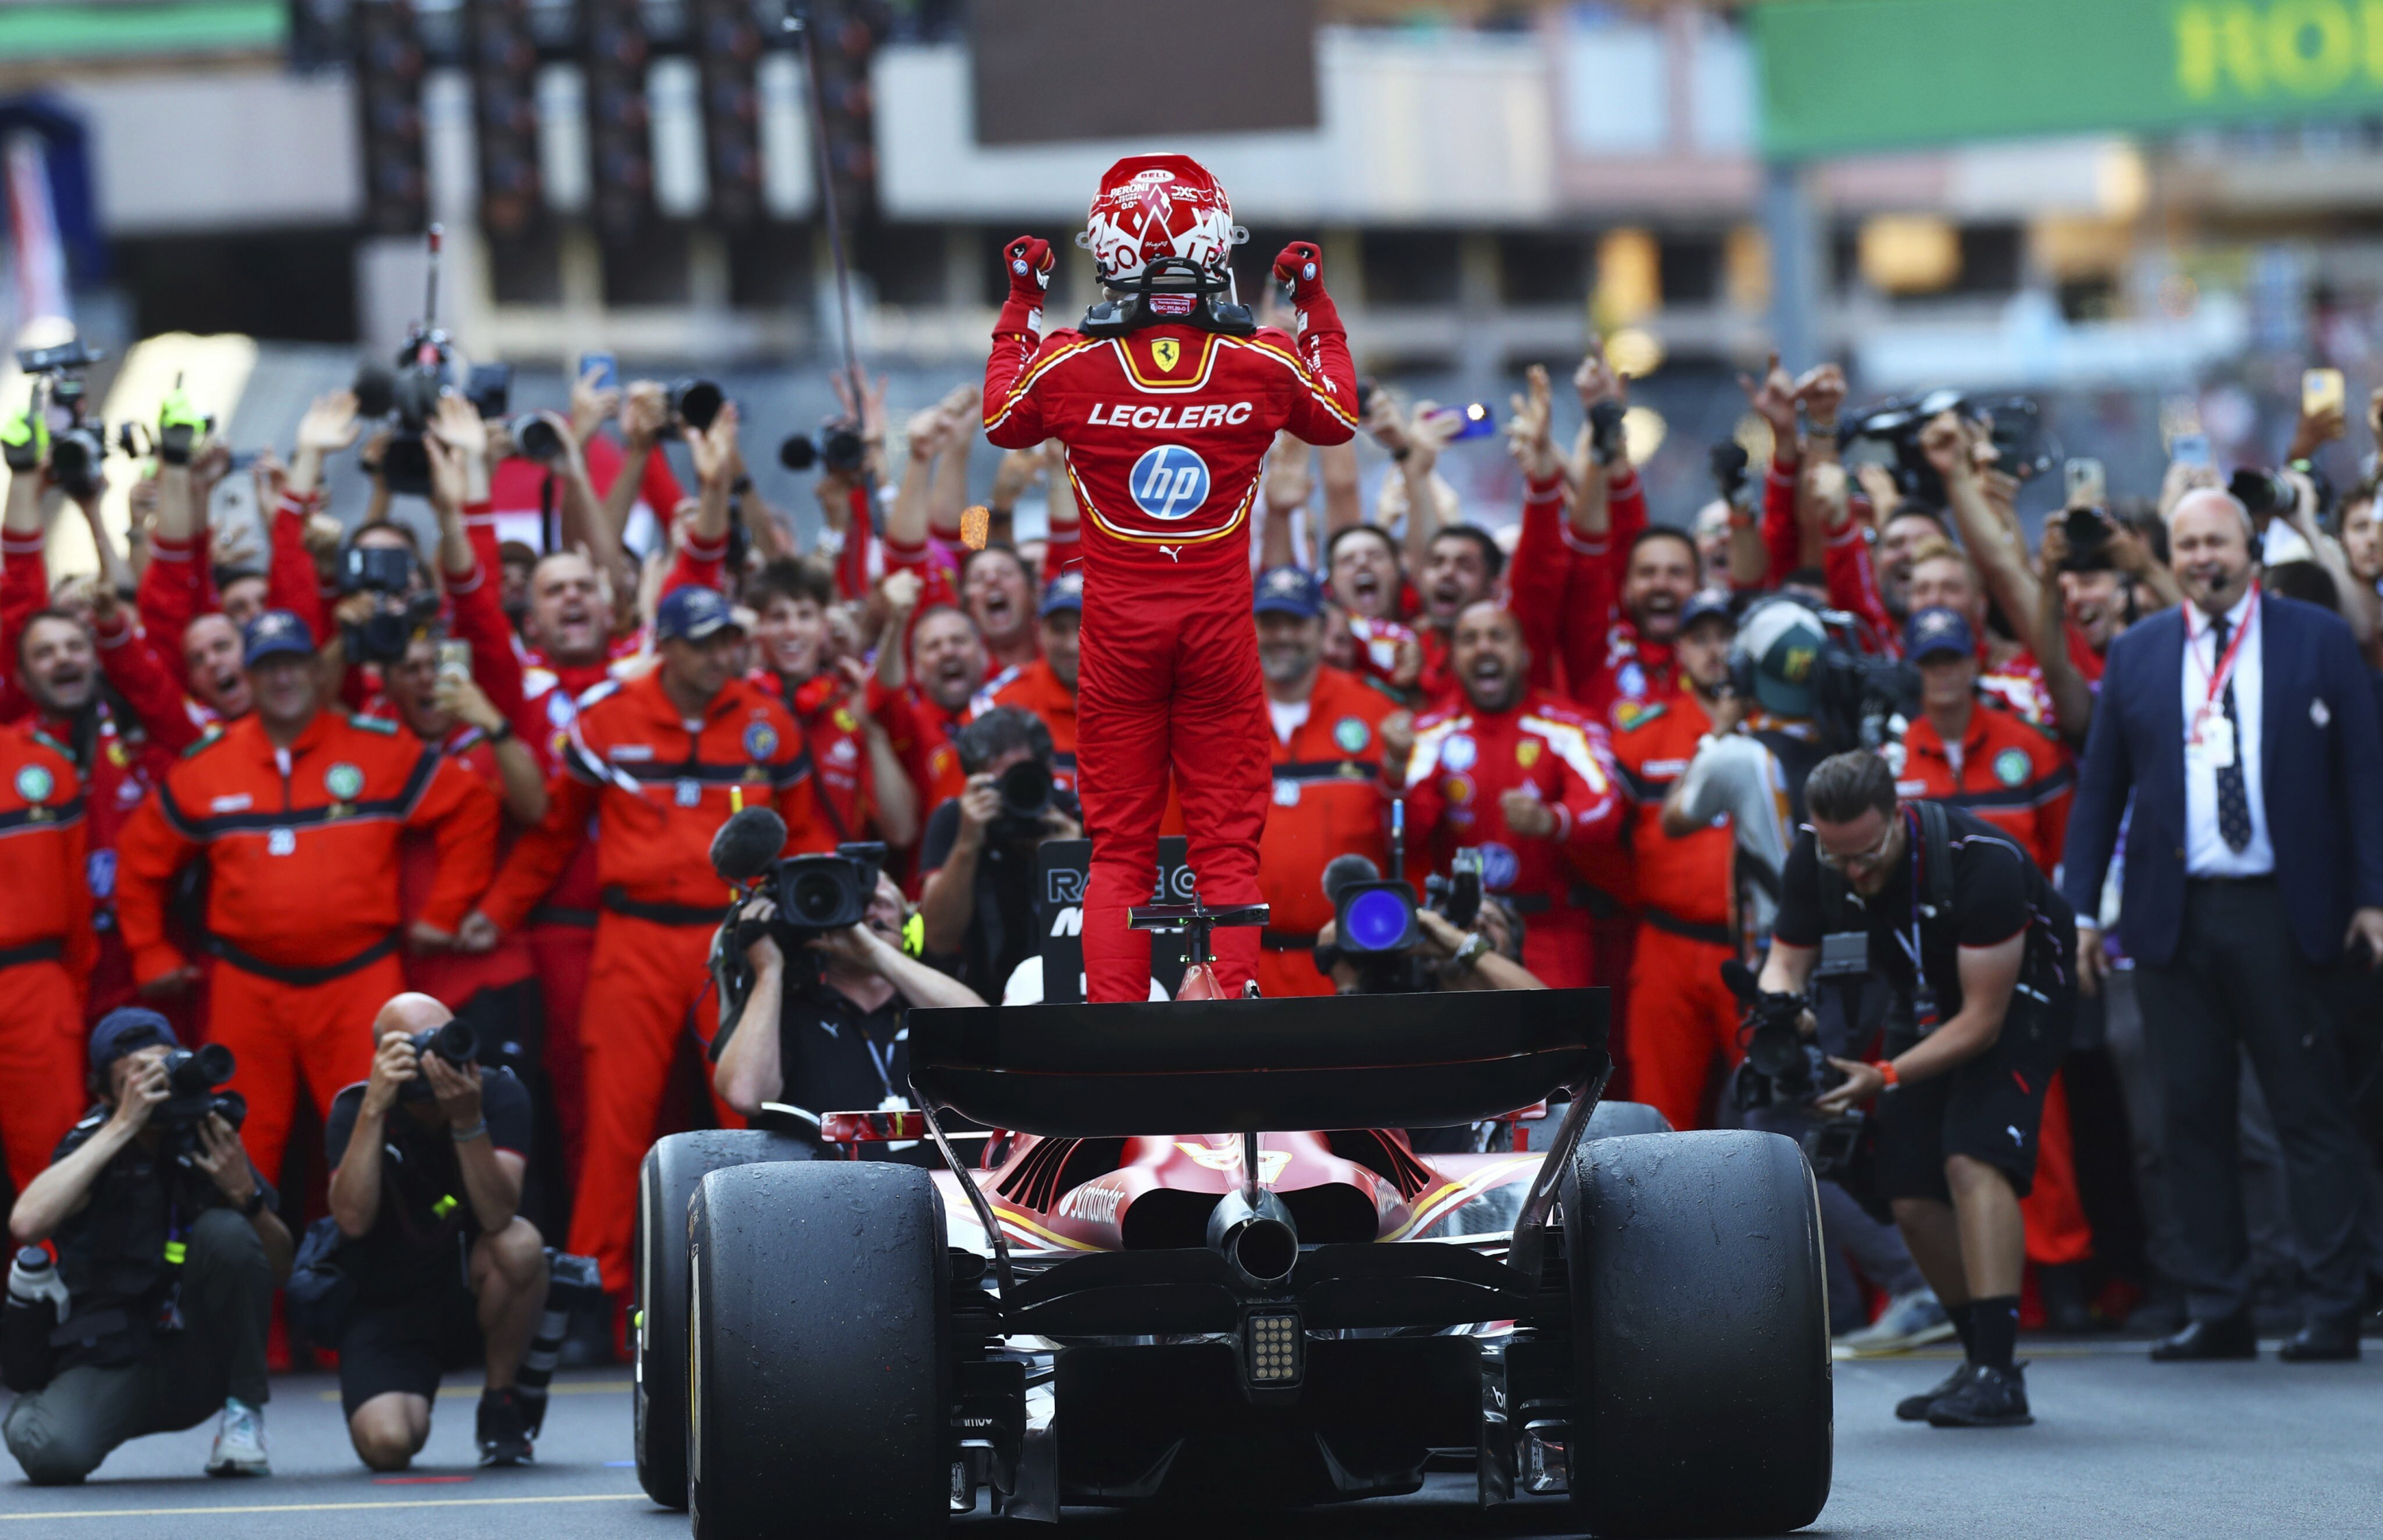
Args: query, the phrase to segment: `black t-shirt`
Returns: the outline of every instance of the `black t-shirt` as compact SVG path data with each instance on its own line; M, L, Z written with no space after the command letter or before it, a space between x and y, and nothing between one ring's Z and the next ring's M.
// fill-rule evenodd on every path
M383 1124L382 1194L374 1229L348 1245L357 1252L350 1263L360 1283L359 1302L384 1302L418 1290L427 1275L461 1265L465 1250L479 1231L449 1127L442 1121L427 1127L417 1123L402 1102L392 1106ZM526 1157L532 1142L532 1114L527 1091L509 1069L482 1068L482 1114L493 1147ZM343 1089L333 1100L325 1134L325 1162L335 1169L345 1155L367 1086L360 1081Z
M205 1173L180 1164L170 1144L177 1133L167 1128L157 1149L144 1149L137 1139L99 1172L84 1205L60 1224L55 1234L59 1275L73 1299L69 1324L80 1323L93 1329L93 1342L69 1349L57 1367L128 1362L142 1354L172 1289L177 1270L167 1259L167 1243L186 1238L198 1214L231 1203ZM96 1106L62 1139L53 1155L53 1165L73 1153L99 1131L111 1113L105 1104ZM252 1164L252 1172L269 1206L278 1200Z
M815 1113L878 1109L889 1095L910 1098L904 1002L897 992L874 1011L865 1011L833 987L823 983L788 993L780 1018L782 1088L775 1100Z
M1012 970L1040 948L1040 927L1035 903L1036 856L1042 838L1010 843L989 837L980 856L976 877L974 911L953 975L986 998L998 1000ZM957 798L945 800L932 813L922 836L919 871L931 874L947 864L959 830L959 806ZM1053 805L1072 818L1081 818L1079 806L1072 795L1060 790L1053 794Z
M2074 913L2027 854L2006 834L1964 810L1945 808L1953 870L1953 914L1930 919L1919 915L1914 898L1916 880L1923 898L1929 882L1920 869L1923 845L1917 811L1907 807L1897 814L1905 820L1907 852L1883 891L1866 899L1846 884L1842 926L1846 930L1868 928L1870 968L1908 1000L1918 985L1909 951L1915 921L1919 923L1919 952L1943 1022L1961 1008L1957 950L1994 946L2025 930L2029 935L2019 982L2040 990L2069 980ZM1793 946L1819 947L1824 928L1815 837L1808 829L1798 836L1786 861L1774 938Z

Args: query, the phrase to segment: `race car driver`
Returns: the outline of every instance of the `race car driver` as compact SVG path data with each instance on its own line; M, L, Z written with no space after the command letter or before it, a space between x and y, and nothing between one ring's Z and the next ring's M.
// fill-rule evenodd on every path
M994 445L1014 450L1057 438L1080 516L1086 583L1080 680L1080 781L1093 846L1083 934L1089 999L1142 1001L1149 976L1147 935L1127 930L1122 910L1153 890L1156 843L1172 770L1202 899L1215 906L1257 902L1257 847L1268 801L1269 770L1248 558L1249 521L1266 456L1278 429L1317 445L1349 441L1357 425L1355 379L1341 322L1324 287L1321 250L1303 240L1285 247L1272 270L1290 290L1299 338L1256 329L1246 308L1231 302L1230 250L1242 239L1219 182L1189 156L1163 155L1121 159L1103 178L1083 238L1108 296L1083 323L1042 339L1042 300L1055 262L1045 241L1022 236L1005 249L1011 292L995 326L983 392L986 433ZM1256 971L1257 931L1236 928L1216 937L1218 983L1238 995Z

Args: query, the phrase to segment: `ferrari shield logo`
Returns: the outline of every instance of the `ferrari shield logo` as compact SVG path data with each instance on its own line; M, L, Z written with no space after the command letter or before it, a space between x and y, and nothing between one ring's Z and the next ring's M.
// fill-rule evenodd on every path
M1173 339L1162 339L1153 341L1152 355L1158 368L1164 372L1171 372L1179 361L1181 349L1179 341Z
M1517 744L1516 760L1519 767L1526 770L1534 767L1542 753L1542 746L1537 740L1525 739Z

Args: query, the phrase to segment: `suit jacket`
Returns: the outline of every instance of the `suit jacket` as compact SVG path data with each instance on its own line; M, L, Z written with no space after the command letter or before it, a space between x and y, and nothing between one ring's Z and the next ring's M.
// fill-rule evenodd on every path
M2261 791L2278 879L2299 949L2310 962L2326 963L2340 954L2352 906L2383 906L2383 745L2376 688L2343 620L2321 607L2266 595L2259 605L2262 634ZM2068 833L2062 891L2082 918L2093 915L2130 795L2134 808L2128 831L2119 930L2124 947L2138 961L2164 967L2175 956L2182 922L2186 854L2182 680L2185 636L2182 610L2171 608L2129 627L2110 647Z

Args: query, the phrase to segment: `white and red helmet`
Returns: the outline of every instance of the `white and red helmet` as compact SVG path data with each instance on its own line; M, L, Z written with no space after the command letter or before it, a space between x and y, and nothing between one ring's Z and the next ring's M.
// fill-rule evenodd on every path
M1108 285L1138 278L1151 262L1167 257L1189 258L1211 277L1229 284L1230 250L1247 239L1247 231L1233 224L1229 201L1218 179L1190 156L1165 154L1129 156L1115 163L1104 176L1089 211L1088 228L1077 242L1093 254L1101 281Z

